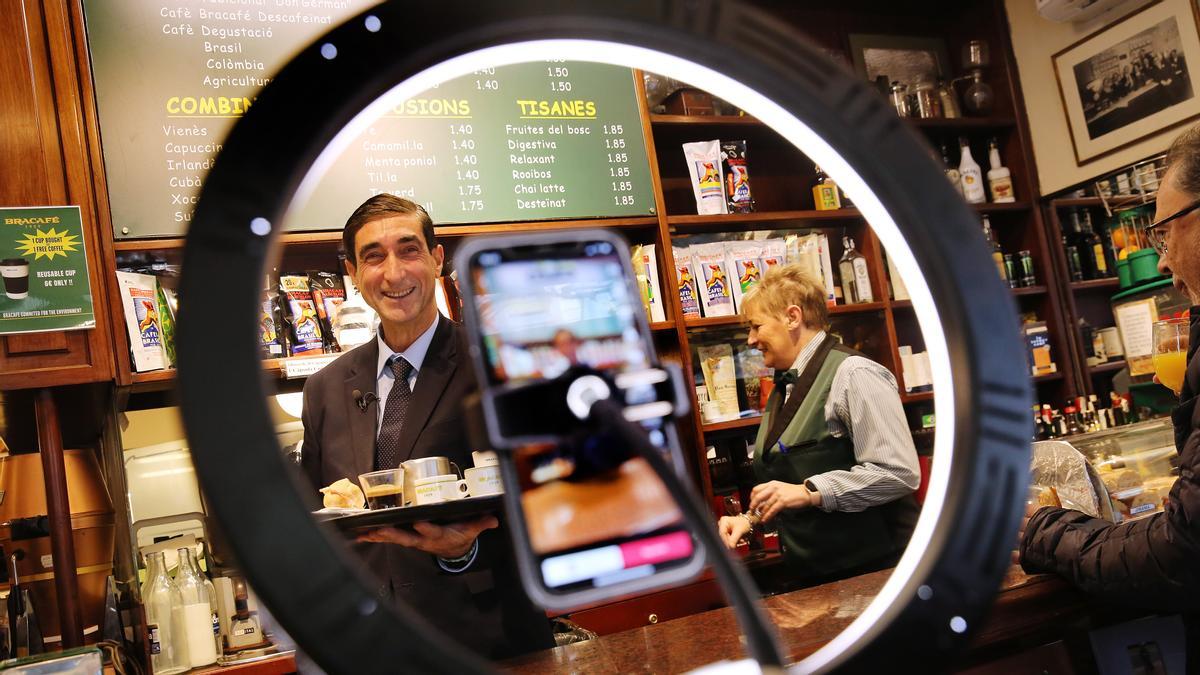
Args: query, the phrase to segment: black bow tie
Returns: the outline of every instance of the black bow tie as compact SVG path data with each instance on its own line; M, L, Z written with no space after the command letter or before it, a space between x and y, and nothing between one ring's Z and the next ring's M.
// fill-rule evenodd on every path
M784 371L779 371L774 374L774 382L776 387L784 387L789 384L794 384L798 378L798 374L796 370L786 370Z

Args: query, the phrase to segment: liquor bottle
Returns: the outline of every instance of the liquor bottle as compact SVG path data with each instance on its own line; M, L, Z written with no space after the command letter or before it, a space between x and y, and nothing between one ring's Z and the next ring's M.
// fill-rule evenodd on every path
M839 189L836 183L823 172L819 166L814 166L816 177L812 191L816 210L836 210L841 208Z
M216 612L215 602L204 582L204 578L197 566L190 547L178 548L179 564L176 578L183 601L184 633L190 666L194 668L215 663L218 656L212 630L213 616Z
M1089 270L1093 273L1089 278L1097 279L1111 277L1107 260L1105 248L1102 238L1094 231L1090 212L1084 211L1081 225L1082 229L1079 247L1081 256L1084 261L1085 270Z
M839 262L839 270L844 297L846 304L868 303L873 301L867 262L864 256L856 251L854 240L848 236L843 236L844 253Z
M982 172L979 165L972 157L970 147L965 137L961 137L959 141L961 158L959 167L960 179L964 196L969 203L984 203L986 199L986 194L983 184Z
M1002 280L1008 281L1009 277L1006 269L1003 251L1000 245L996 240L990 225L990 221L987 215L984 215L982 219L982 225L985 237L991 250L991 254L1000 276Z
M1077 247L1070 244L1068 237L1065 233L1062 237L1062 244L1064 249L1064 253L1067 259L1070 279L1073 281L1079 281L1083 280L1083 275L1081 267L1082 264L1079 256Z
M1057 438L1059 435L1057 427L1054 422L1053 412L1048 404L1042 404L1041 409L1042 422L1048 439Z
M944 167L944 172L947 178L958 192L962 196L963 190L960 173L957 168L952 165L949 158L946 144L944 142L940 145L942 159Z
M1072 436L1083 433L1084 430L1079 421L1076 408L1072 405L1068 405L1064 409L1063 413L1066 420L1067 430L1066 435Z
M994 203L1007 203L1015 201L1015 197L1010 170L1002 165L996 139L992 138L989 142L989 160L990 168L986 175Z
M141 588L142 601L145 609L152 672L156 675L168 675L190 670L189 657L186 646L182 596L179 588L166 572L165 553L160 551L149 554L147 558L147 578Z

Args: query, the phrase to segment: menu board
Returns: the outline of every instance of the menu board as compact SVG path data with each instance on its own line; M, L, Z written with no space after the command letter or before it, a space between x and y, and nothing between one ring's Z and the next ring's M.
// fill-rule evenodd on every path
M453 224L650 215L654 211L650 175L632 73L628 68L569 61L539 61L480 70L405 100L389 101L385 112L342 149L303 204L294 205L283 227L289 230L336 230L364 199L386 191L423 204L438 224ZM84 0L114 232L119 237L179 236L186 231L203 182L229 130L254 102L255 95L294 54L327 30L374 3L364 0L299 3L280 0L175 0L171 2L118 2Z

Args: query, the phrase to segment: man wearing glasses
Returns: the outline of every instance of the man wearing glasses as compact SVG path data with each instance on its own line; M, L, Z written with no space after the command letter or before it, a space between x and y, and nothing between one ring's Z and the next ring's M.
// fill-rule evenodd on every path
M1172 415L1181 474L1170 490L1166 511L1118 525L1071 510L1044 507L1027 516L1020 543L1020 562L1027 572L1053 572L1104 600L1157 611L1183 613L1187 627L1188 673L1200 670L1200 540L1200 409L1197 404L1200 387L1200 360L1193 357L1200 342L1200 124L1178 136L1167 153L1167 170L1160 182L1154 222L1144 230L1160 257L1159 272L1172 274L1174 286L1187 295L1192 302L1187 374L1180 395L1180 403Z

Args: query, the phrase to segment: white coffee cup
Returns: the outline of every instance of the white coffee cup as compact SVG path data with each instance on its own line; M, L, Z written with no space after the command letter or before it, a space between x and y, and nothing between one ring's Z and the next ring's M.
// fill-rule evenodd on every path
M503 492L503 488L499 465L485 465L468 469L464 472L470 495L476 497L499 494Z
M498 465L498 455L493 451L473 451L472 454L473 465L476 467L481 467L494 466Z
M461 480L454 474L444 474L414 480L412 501L416 505L422 505L438 503L456 500L469 496L469 488L466 480Z

